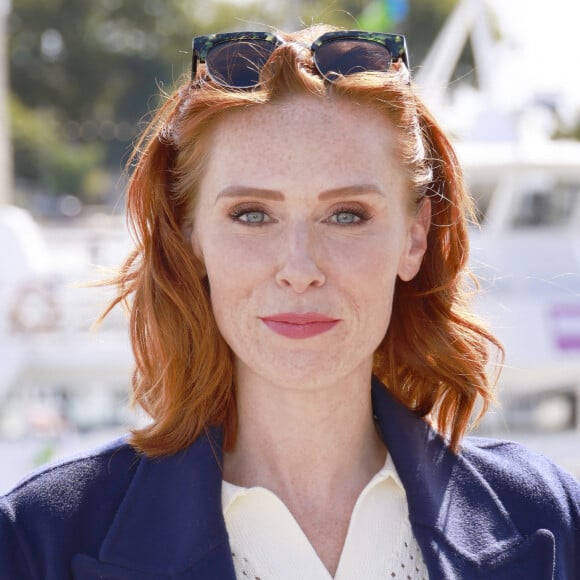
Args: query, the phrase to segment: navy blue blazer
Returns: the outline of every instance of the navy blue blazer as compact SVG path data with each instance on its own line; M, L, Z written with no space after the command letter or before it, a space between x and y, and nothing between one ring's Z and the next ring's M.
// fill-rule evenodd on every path
M235 573L221 506L221 430L214 428L182 452L155 461L137 454L124 439L90 454L47 468L33 475L0 500L0 580L123 579L235 580ZM517 444L474 438L465 439L461 454L455 456L435 431L405 408L379 383L373 380L372 394L375 415L407 494L412 529L421 548L431 579L571 580L580 578L580 483L541 456L534 455Z

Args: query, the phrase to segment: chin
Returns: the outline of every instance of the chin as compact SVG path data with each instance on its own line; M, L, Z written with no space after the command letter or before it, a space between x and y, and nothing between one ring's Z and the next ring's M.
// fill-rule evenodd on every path
M263 355L257 365L240 365L239 370L244 374L257 376L272 384L277 384L284 388L301 391L330 387L356 374L368 373L369 379L372 371L372 354L357 360L340 360L334 350L330 356L310 350L306 352L296 353L285 352L283 357L278 357ZM271 361L272 364L264 365L265 360Z

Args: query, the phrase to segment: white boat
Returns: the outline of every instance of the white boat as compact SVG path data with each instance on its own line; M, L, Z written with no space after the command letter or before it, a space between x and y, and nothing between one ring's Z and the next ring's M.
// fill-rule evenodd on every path
M133 361L124 314L120 310L113 312L100 329L91 331L92 325L111 297L111 290L81 286L105 276L105 271L97 266L108 268L118 265L132 246L122 219L102 218L97 222L77 222L74 226L41 227L23 210L12 207L0 207L0 270L2 274L0 281L0 457L4 467L0 472L0 491L6 489L38 463L93 444L109 435L123 432L140 419L129 409L128 400Z
M552 95L546 107L546 95L533 84L537 77L509 77L504 67L516 68L509 38L502 39L490 31L489 6L482 0L460 0L416 76L428 101L456 138L456 148L481 216L482 226L471 231L471 268L479 277L484 291L477 296L476 307L506 347L506 357L498 385L501 407L487 416L480 430L485 433L519 440L547 455L580 477L580 142L551 139L557 95ZM459 85L454 91L447 90L456 64L466 41L471 41L479 89Z

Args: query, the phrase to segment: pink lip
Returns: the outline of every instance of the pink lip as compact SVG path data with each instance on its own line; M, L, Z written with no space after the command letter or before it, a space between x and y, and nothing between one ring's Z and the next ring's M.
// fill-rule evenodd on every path
M340 321L317 313L282 313L261 318L264 323L272 330L277 333L288 338L300 339L312 337L332 329Z

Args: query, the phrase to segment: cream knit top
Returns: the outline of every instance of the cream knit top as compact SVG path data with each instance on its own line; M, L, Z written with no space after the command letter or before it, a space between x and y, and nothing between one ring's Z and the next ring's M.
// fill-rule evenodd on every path
M273 492L261 487L244 488L222 481L222 505L238 580L333 580L331 576L300 527L286 506ZM361 492L353 509L345 542L334 580L394 580L428 580L428 575L420 549L413 535L408 518L406 495L392 460L388 454L386 463Z

